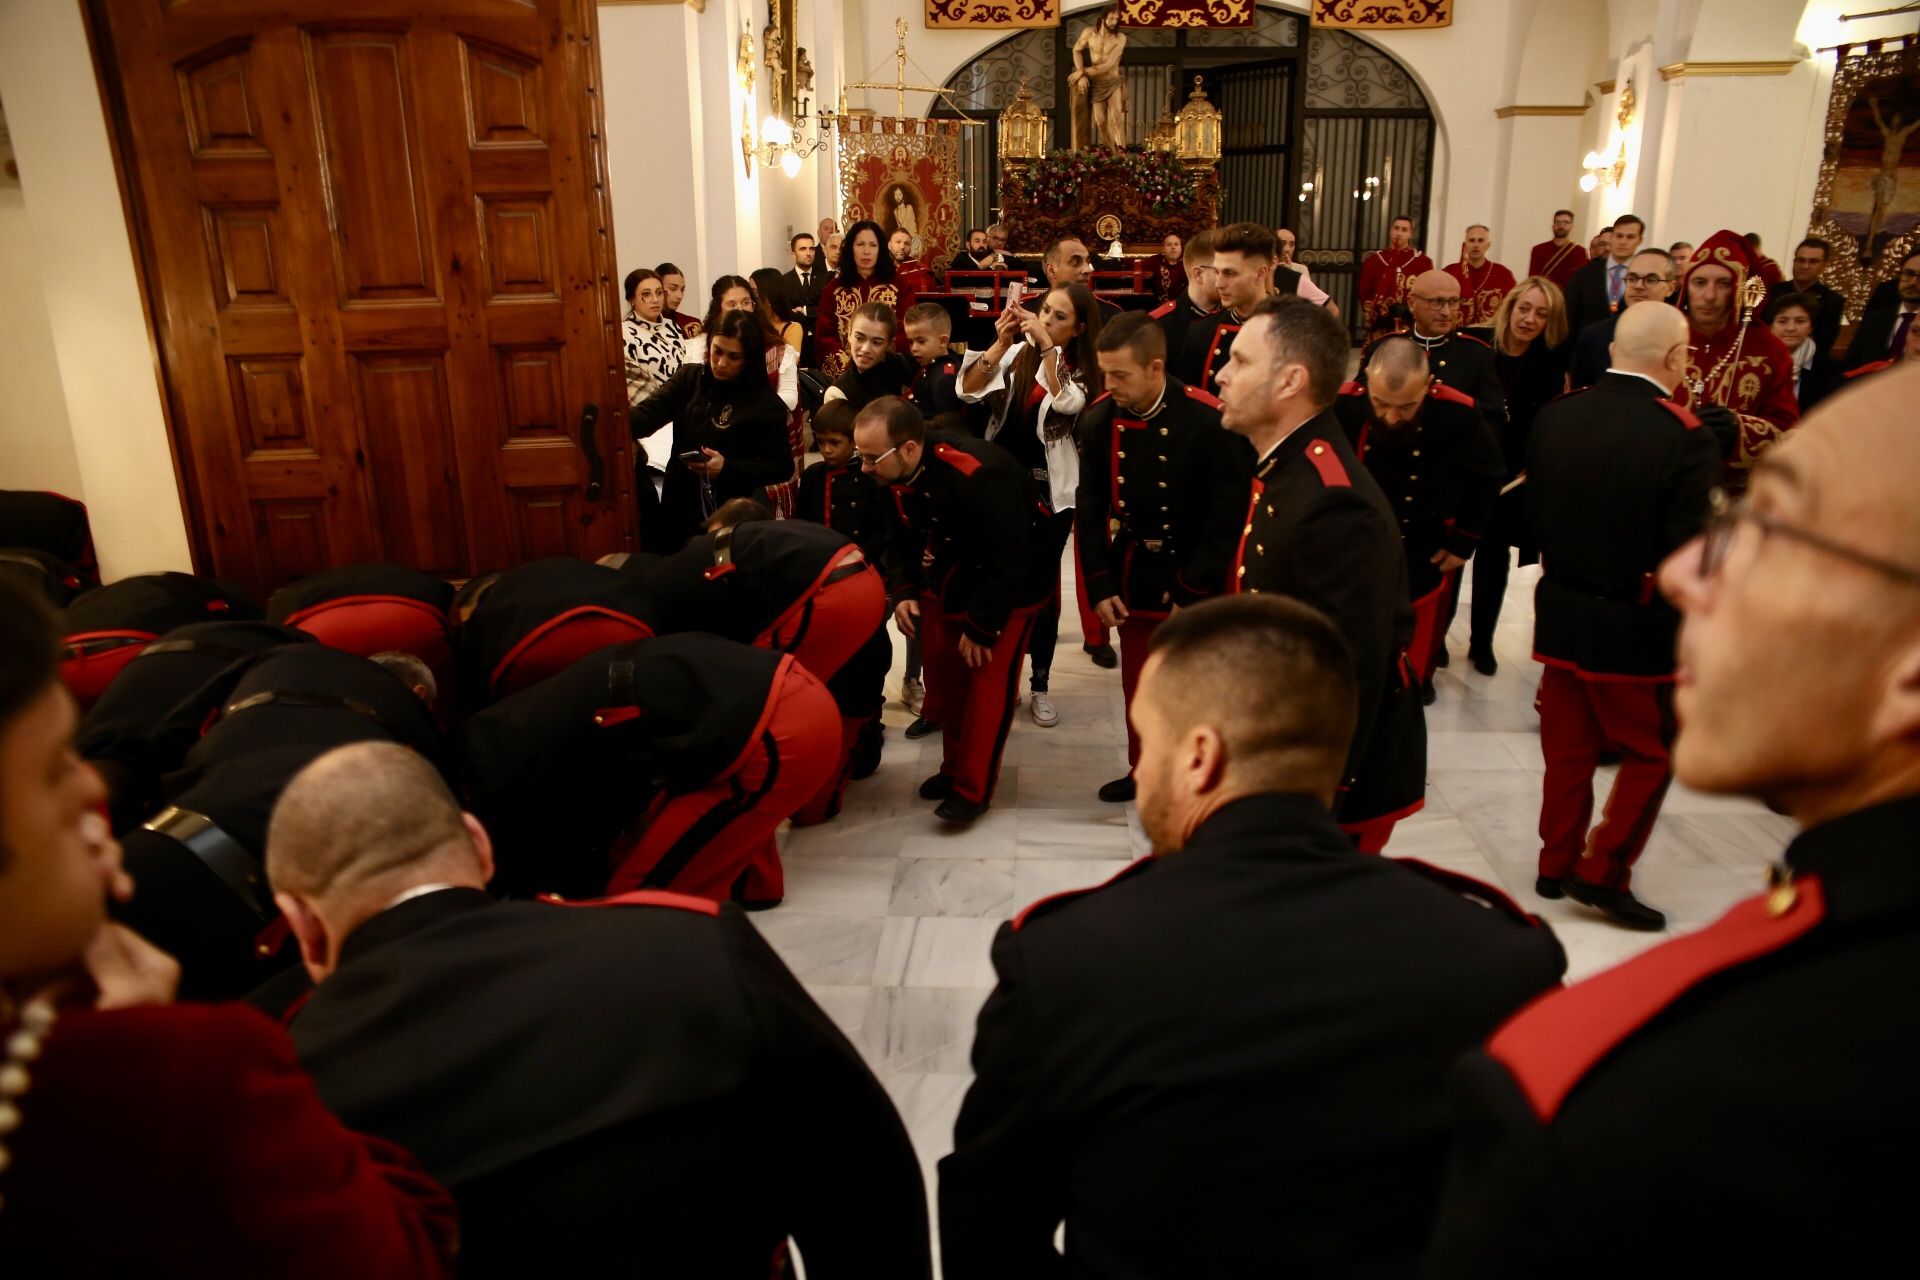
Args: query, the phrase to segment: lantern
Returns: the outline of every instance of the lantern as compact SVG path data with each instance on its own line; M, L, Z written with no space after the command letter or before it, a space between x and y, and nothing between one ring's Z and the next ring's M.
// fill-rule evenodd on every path
M1159 118L1145 138L1144 144L1149 153L1170 154L1174 151L1176 126L1172 111L1172 92L1170 88L1166 103Z
M1022 77L1014 100L999 114L999 155L1003 164L1019 166L1039 160L1045 155L1050 128L1049 116L1039 106L1028 90L1026 80Z
M1174 150L1181 161L1192 166L1217 164L1221 154L1221 114L1208 100L1200 77L1196 75L1189 101L1179 112L1175 124Z

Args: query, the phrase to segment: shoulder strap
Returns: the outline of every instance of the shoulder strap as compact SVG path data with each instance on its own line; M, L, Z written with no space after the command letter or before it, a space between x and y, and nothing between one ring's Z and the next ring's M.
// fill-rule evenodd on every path
M1329 488L1351 487L1351 480L1344 465L1334 450L1325 441L1316 441L1307 447L1304 455L1319 475L1324 485Z
M1478 407L1472 397L1444 383L1436 382L1429 385L1428 393L1431 397L1442 402L1472 408Z
M1011 923L1012 930L1018 932L1036 915L1045 914L1068 902L1090 895L1135 874L1158 861L1154 855L1148 855L1129 864L1101 884L1052 894L1033 902L1017 914Z
M572 907L637 906L653 906L677 909L717 917L721 907L714 900L661 890L637 890L596 899L567 900L555 895L541 895L538 900L549 905Z

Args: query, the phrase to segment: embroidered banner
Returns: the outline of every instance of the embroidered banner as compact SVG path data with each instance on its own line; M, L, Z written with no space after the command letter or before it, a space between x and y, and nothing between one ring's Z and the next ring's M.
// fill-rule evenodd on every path
M1255 0L1120 0L1121 23L1125 26L1171 28L1229 28L1254 26L1256 14Z
M1433 29L1451 26L1453 0L1312 0L1310 22L1315 27L1363 30Z
M840 174L842 227L869 217L879 223L885 236L900 228L911 236L913 256L923 263L945 263L960 249L960 190L958 156L961 121L847 116L838 119L836 130Z
M925 26L930 29L1000 29L1057 27L1060 23L1060 0L926 0Z

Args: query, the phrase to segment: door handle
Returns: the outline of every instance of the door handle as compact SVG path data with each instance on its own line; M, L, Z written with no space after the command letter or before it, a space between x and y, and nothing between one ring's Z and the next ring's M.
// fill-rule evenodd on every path
M585 488L585 497L590 502L599 502L604 488L604 464L597 438L598 404L589 402L582 409L578 430L579 444L586 457L588 466L588 478Z

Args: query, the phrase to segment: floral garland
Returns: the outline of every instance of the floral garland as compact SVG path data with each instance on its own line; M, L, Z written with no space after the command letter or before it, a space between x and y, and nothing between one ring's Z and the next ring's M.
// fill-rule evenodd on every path
M1074 206L1083 185L1100 175L1117 174L1145 198L1152 213L1162 214L1191 205L1199 193L1195 174L1174 156L1137 147L1118 149L1101 145L1082 150L1055 152L1033 164L1024 184L1031 205L1041 213L1061 213Z

